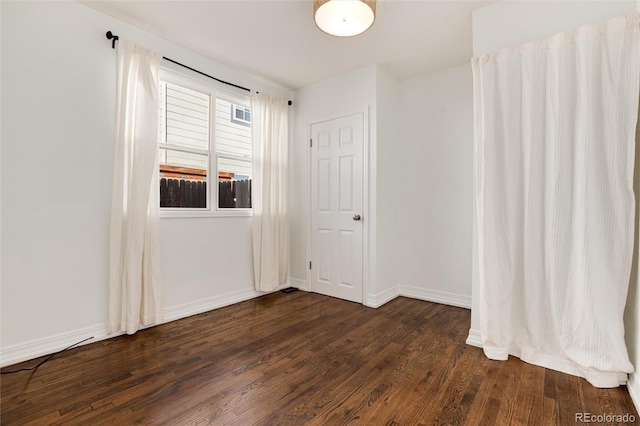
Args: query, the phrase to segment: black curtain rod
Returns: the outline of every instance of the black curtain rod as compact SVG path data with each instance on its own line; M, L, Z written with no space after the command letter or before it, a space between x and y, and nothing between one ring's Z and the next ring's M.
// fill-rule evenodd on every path
M250 89L245 87L241 86L222 80L200 71L188 66L169 58L163 56L163 59L185 68L202 75L219 82L246 91L250 91ZM115 45L117 40L119 40L119 36L115 35L109 30L106 34L106 38L112 41L112 48L115 49ZM292 100L288 100L288 105L292 105Z

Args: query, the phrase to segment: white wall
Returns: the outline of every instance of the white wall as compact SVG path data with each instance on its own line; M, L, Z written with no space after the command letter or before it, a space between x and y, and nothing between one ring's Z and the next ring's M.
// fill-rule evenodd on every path
M400 294L469 308L471 303L471 220L472 199L473 99L471 65L467 63L401 82L400 101L402 137L399 154L397 207L399 216L397 278Z
M616 1L588 2L572 1L568 2L501 2L473 11L473 39L474 57L502 48L516 45L531 40L546 37L562 31L569 31L584 24L603 21L611 17L636 12L636 1ZM625 315L627 342L633 364L638 368L640 360L640 338L637 324L639 301L637 293L638 280L631 280L630 296ZM468 343L480 345L478 306L477 307L477 271L473 272L473 302L471 327ZM640 406L640 384L633 374L630 381L629 389L637 407ZM476 242L477 236L474 235L474 259L477 259ZM637 272L637 260L634 267Z
M277 96L288 98L287 90L209 59L74 2L1 2L1 122L1 242L0 363L4 365L50 352L92 335L101 338L106 336L108 288L108 233L111 187L112 141L115 110L115 54L104 34L108 30L217 77ZM161 224L166 318L173 319L256 296L251 277L250 217L229 218L163 219Z
M398 259L399 253L397 241L398 237L398 219L400 211L398 199L399 176L402 172L400 165L400 152L404 141L401 136L402 127L399 94L400 83L382 67L376 67L376 105L375 128L376 139L371 151L371 205L375 207L373 229L371 240L370 254L375 272L371 280L368 300L366 302L368 306L379 306L396 297L398 293L397 285Z
M504 48L521 44L525 42L542 38L561 32L571 30L587 23L599 22L615 16L631 13L635 11L635 0L620 1L612 0L605 1L502 1L473 11L473 53L477 56Z

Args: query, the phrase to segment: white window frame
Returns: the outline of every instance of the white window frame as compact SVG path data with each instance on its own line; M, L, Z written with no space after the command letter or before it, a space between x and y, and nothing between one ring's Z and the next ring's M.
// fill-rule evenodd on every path
M159 80L184 87L189 89L209 95L209 140L207 186L207 208L182 208L160 207L160 218L195 218L218 217L244 217L253 216L252 208L218 208L218 192L217 188L218 164L218 153L216 149L216 99L221 98L238 105L249 108L249 95L244 91L230 89L224 85L204 77L192 75L162 66L159 75ZM222 154L226 158L234 158L232 154ZM239 159L248 160L243 156L235 156ZM191 151L191 148L179 148L185 151ZM163 147L159 141L158 149Z

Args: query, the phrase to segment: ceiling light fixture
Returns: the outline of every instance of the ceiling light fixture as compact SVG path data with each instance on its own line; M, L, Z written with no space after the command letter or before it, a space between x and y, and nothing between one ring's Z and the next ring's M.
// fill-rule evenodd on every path
M376 11L376 0L314 0L314 19L317 26L324 32L331 35L342 37L354 36L362 33L371 27L375 19Z

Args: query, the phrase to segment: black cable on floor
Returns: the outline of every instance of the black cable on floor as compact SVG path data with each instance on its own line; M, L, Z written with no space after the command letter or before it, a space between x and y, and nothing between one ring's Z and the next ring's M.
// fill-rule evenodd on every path
M1 371L0 374L11 374L20 372L25 371L30 371L35 370L55 356L59 354L83 343L89 340L95 338L92 336L87 338L65 348L59 351L49 355L43 360L34 366L28 368L24 368L12 371Z

